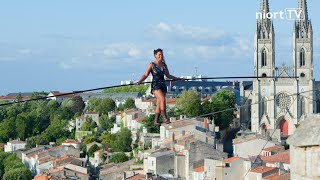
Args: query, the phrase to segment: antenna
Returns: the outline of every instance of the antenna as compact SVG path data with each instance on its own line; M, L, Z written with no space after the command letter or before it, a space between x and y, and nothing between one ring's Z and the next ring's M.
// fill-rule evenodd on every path
M195 66L195 75L197 78L198 74L198 68L199 67Z

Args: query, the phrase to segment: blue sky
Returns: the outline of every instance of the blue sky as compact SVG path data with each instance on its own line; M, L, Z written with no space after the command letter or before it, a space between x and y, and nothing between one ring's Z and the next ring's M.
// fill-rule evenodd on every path
M164 49L165 57L171 73L178 76L195 74L195 65L203 76L253 76L253 36L255 31L256 13L260 7L260 0L247 0L243 1L229 0L219 1L215 0L189 1L175 0L165 0L159 1L141 0L137 1L127 0L108 1L98 0L87 1L69 0L42 1L38 0L20 1L2 1L0 8L0 47L1 80L0 96L11 92L46 91L62 91L81 90L119 84L121 80L138 79L145 70L148 63L153 60L153 50L159 47ZM274 22L276 34L276 65L284 63L291 66L292 52L292 37L293 21L276 19ZM308 0L309 17L313 23L314 35L314 54L316 78L319 81L320 53L320 15L318 10L320 6L320 0ZM270 10L274 12L297 7L298 0L270 0Z

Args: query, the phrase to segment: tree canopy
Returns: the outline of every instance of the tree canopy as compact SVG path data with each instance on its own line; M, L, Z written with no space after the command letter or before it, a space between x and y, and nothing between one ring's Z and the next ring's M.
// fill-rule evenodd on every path
M176 104L178 109L180 110L182 114L188 116L186 117L191 117L200 115L201 111L201 101L200 96L196 92L192 90L187 90L189 91L183 91L179 98L177 99Z

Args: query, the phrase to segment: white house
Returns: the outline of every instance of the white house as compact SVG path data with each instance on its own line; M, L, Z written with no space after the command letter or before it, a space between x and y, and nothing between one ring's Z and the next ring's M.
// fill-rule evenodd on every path
M16 139L18 140L15 140L7 142L7 146L6 144L4 147L5 152L11 152L21 149L25 149L25 147L27 143L28 142L22 141L19 140L21 139Z

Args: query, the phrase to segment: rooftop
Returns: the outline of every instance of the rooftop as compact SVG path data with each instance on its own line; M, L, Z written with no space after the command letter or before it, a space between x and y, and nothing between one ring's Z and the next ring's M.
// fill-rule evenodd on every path
M251 170L251 172L260 173L262 174L273 170L278 168L274 167L268 167L264 166L260 166L256 168Z
M13 141L9 141L8 143L15 144L25 144L27 142L23 141L17 140L11 140Z
M281 162L286 164L290 164L290 151L288 150L285 151L271 156L264 157L266 156L261 156L259 157L263 160L262 161L269 163L274 163Z
M303 122L302 120L299 126L291 136L287 139L287 143L291 145L300 147L303 146L319 146L320 144L320 122L319 124L320 119L320 115L309 115Z
M276 145L274 146L273 146L266 148L262 149L265 151L273 151L284 150L285 149L284 146Z
M234 157L231 157L223 160L224 163L229 163L238 159L240 158L237 156Z
M79 141L71 139L68 139L63 142L61 143L65 143L76 144L81 144Z
M197 168L192 171L194 172L203 172L204 170L204 166Z
M290 173L281 174L279 173L274 173L274 174L264 177L264 180L290 180Z
M173 155L173 151L169 150L170 151L165 151L153 153L148 157L155 157L155 158L163 156L172 155Z

